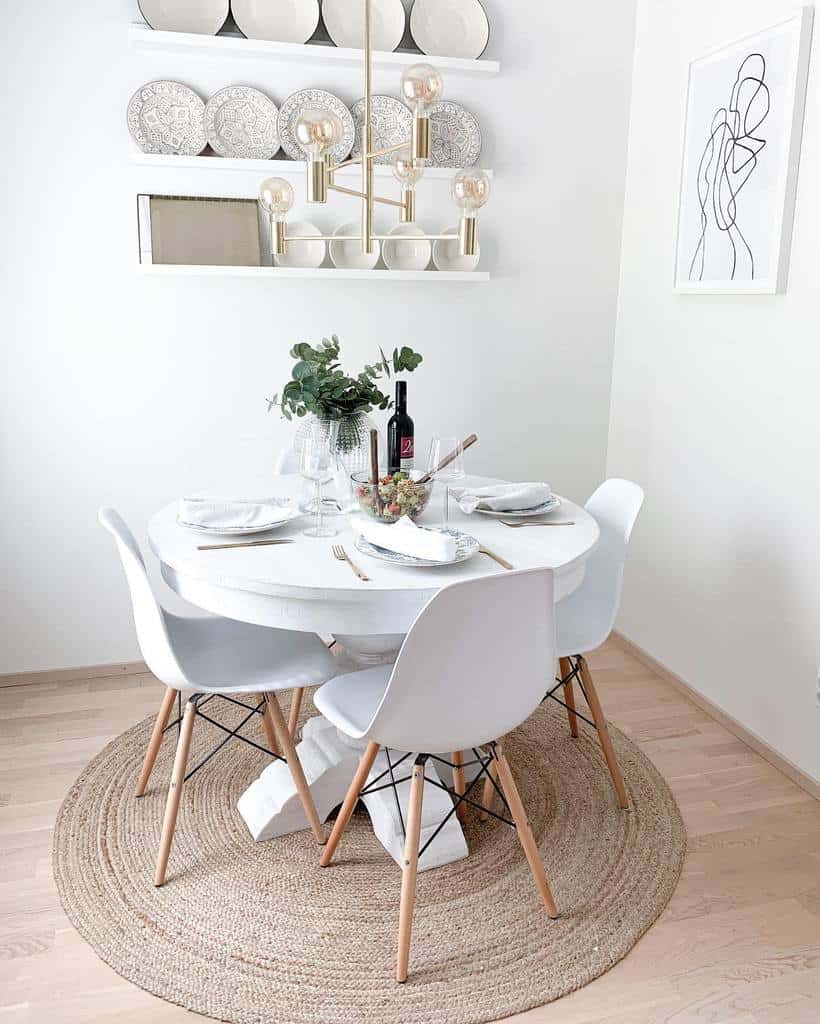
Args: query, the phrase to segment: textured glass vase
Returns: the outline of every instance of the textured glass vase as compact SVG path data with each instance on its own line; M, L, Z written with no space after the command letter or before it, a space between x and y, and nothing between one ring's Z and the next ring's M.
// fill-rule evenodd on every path
M328 512L347 510L353 502L350 474L370 469L370 432L376 425L365 412L339 420L326 420L313 416L306 416L300 421L293 439L293 449L298 459L301 455L305 439L312 436L331 437L335 435L335 444L337 455L337 469L334 482L326 488L327 497L324 503ZM310 499L299 502L303 508L310 508Z

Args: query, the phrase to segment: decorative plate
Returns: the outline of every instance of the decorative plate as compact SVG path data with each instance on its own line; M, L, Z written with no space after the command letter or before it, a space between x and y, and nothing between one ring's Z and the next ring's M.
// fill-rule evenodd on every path
M231 0L231 10L235 21L241 33L248 38L297 43L304 43L314 34L319 22L319 0Z
M313 241L289 241L286 246L287 252L283 255L274 255L274 262L277 267L319 268L324 261L326 253L326 241L320 237ZM304 221L288 221L286 230L288 235L312 235L321 236L321 231L314 224Z
M472 59L480 57L487 47L490 31L487 15L479 0L415 0L410 14L410 28L413 39L423 53L429 55Z
M383 149L410 140L413 116L408 107L398 99L387 95L374 95L371 99L371 117L373 150ZM362 138L365 112L364 99L359 99L350 107L355 129L355 141L350 155L357 158L362 152ZM396 154L390 153L375 158L374 164L392 164Z
M242 86L229 86L215 93L205 105L204 124L207 140L213 150L223 157L258 159L271 159L279 148L279 140L277 126L278 110L274 103L262 92L254 88Z
M269 523L250 527L212 527L188 523L177 515L177 522L180 526L200 533L225 536L241 536L261 533L276 529L297 518L303 514L294 504L290 498L271 498L266 502L282 509L282 517Z
M327 108L339 117L343 126L343 135L341 141L331 150L334 162L341 162L349 155L355 139L355 130L352 116L346 105L332 93L319 89L304 89L291 94L280 107L278 118L278 132L282 149L292 160L306 161L306 155L295 139L294 130L296 122L304 110L315 108Z
M443 532L455 537L457 544L456 556L452 561L442 562L424 559L391 551L371 543L361 534L355 542L355 547L362 553L369 556L396 564L417 567L432 567L453 565L467 560L475 555L478 551L480 546L478 540L470 535L454 529L435 530L431 532Z
M224 24L229 14L229 0L138 0L138 6L141 14L150 27L156 30L173 31L186 33L216 35Z
M441 271L454 271L467 272L475 270L480 258L480 246L477 242L475 255L460 256L459 252L458 239L458 229L454 227L449 227L440 233L454 236L452 241L437 240L433 242L432 255L435 266Z
M178 82L160 80L145 84L132 96L127 109L127 123L132 136L143 152L155 154L175 154L193 156L201 153L207 142L204 130L205 103L192 89Z
M561 506L563 500L558 496L553 494L548 501L538 506L527 509L511 511L501 511L487 510L479 508L474 509L474 513L478 513L492 517L499 518L526 518L540 516L553 511Z
M337 46L364 49L364 5L362 0L322 0L322 17L329 36ZM399 44L404 34L406 23L406 14L402 0L371 0L371 41L374 50L392 52Z
M433 105L430 110L431 132L431 166L462 168L474 166L478 159L482 146L482 138L479 123L475 116L458 103L445 100Z
M384 242L382 248L383 259L388 269L395 270L420 271L425 270L430 262L431 246L430 241L422 237L425 233L414 223L397 224L389 233L392 237Z
M374 240L372 253L368 254L362 253L361 241L333 240L329 244L330 259L337 268L374 269L380 259L381 245L378 240ZM337 235L360 235L362 225L358 222L350 222L342 225L333 233Z

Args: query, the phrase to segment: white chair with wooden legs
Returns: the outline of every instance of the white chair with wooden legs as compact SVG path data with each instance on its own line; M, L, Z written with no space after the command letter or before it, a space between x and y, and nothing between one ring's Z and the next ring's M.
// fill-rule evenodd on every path
M587 561L584 579L580 587L556 606L556 645L559 662L559 679L548 695L553 697L560 686L563 695L572 737L578 736L578 719L582 718L596 729L620 807L625 809L629 807L628 795L593 679L584 655L604 643L613 628L620 600L624 567L629 540L644 499L644 493L636 483L620 479L609 479L599 486L584 506L597 521L600 531L600 542ZM574 685L577 680L592 714L591 722L576 709Z
M292 703L305 687L320 684L335 675L335 661L321 640L313 634L255 626L215 616L182 616L168 611L158 601L147 574L141 552L130 530L115 509L101 508L99 521L114 537L129 586L138 641L147 666L167 688L151 736L137 787L137 796L144 794L178 692L184 694L185 704L168 795L155 875L155 885L164 884L184 781L217 751L211 753L189 772L187 766L195 719L200 717L227 734L216 750L235 737L261 750L266 749L238 732L253 717L261 715L271 755L287 761L309 825L318 843L324 843L324 833L294 745L292 732L285 720L276 695L280 691L295 688ZM219 697L247 711L238 727L231 729L203 714L204 704ZM298 712L291 716L294 728Z
M453 813L467 804L482 808L470 795L477 783L494 768L507 817L501 817L515 828L548 915L554 919L558 914L541 858L501 744L492 742L526 720L543 699L543 675L552 672L554 663L554 589L551 569L509 572L448 585L429 601L415 620L394 665L383 665L336 678L318 690L313 700L323 715L348 736L368 743L321 857L322 866L329 865L381 748L415 752L406 825L396 976L401 983L407 979L418 860L426 848L419 845L426 761L438 760L456 769ZM462 769L471 763L480 765L479 775L466 785ZM469 761L451 755L455 752L471 752Z

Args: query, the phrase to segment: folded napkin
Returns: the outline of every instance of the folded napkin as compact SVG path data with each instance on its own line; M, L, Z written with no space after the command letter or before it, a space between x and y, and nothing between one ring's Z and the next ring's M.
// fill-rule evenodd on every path
M261 528L267 525L277 525L287 521L298 514L291 501L284 498L236 499L214 499L190 497L180 499L178 511L178 519L181 524L216 530L225 529Z
M351 523L370 543L394 552L431 561L450 562L456 558L457 548L456 539L449 535L419 527L406 515L393 524L388 524L357 516Z
M541 505L548 501L551 495L551 490L548 484L540 482L523 482L525 483L498 484L475 488L451 488L450 493L465 514L470 514L477 508L500 512L525 510Z

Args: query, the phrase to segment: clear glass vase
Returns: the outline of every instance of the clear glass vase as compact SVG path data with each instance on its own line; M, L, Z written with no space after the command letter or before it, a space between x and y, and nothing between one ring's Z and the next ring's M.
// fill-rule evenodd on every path
M306 416L300 421L293 439L293 449L297 458L301 457L305 439L309 437L335 438L337 464L333 483L326 488L323 503L324 514L337 514L347 511L353 504L353 495L350 480L350 474L370 469L370 431L376 426L368 414L362 413L339 420L325 420L315 416ZM300 505L303 511L315 512L312 488L305 488Z

